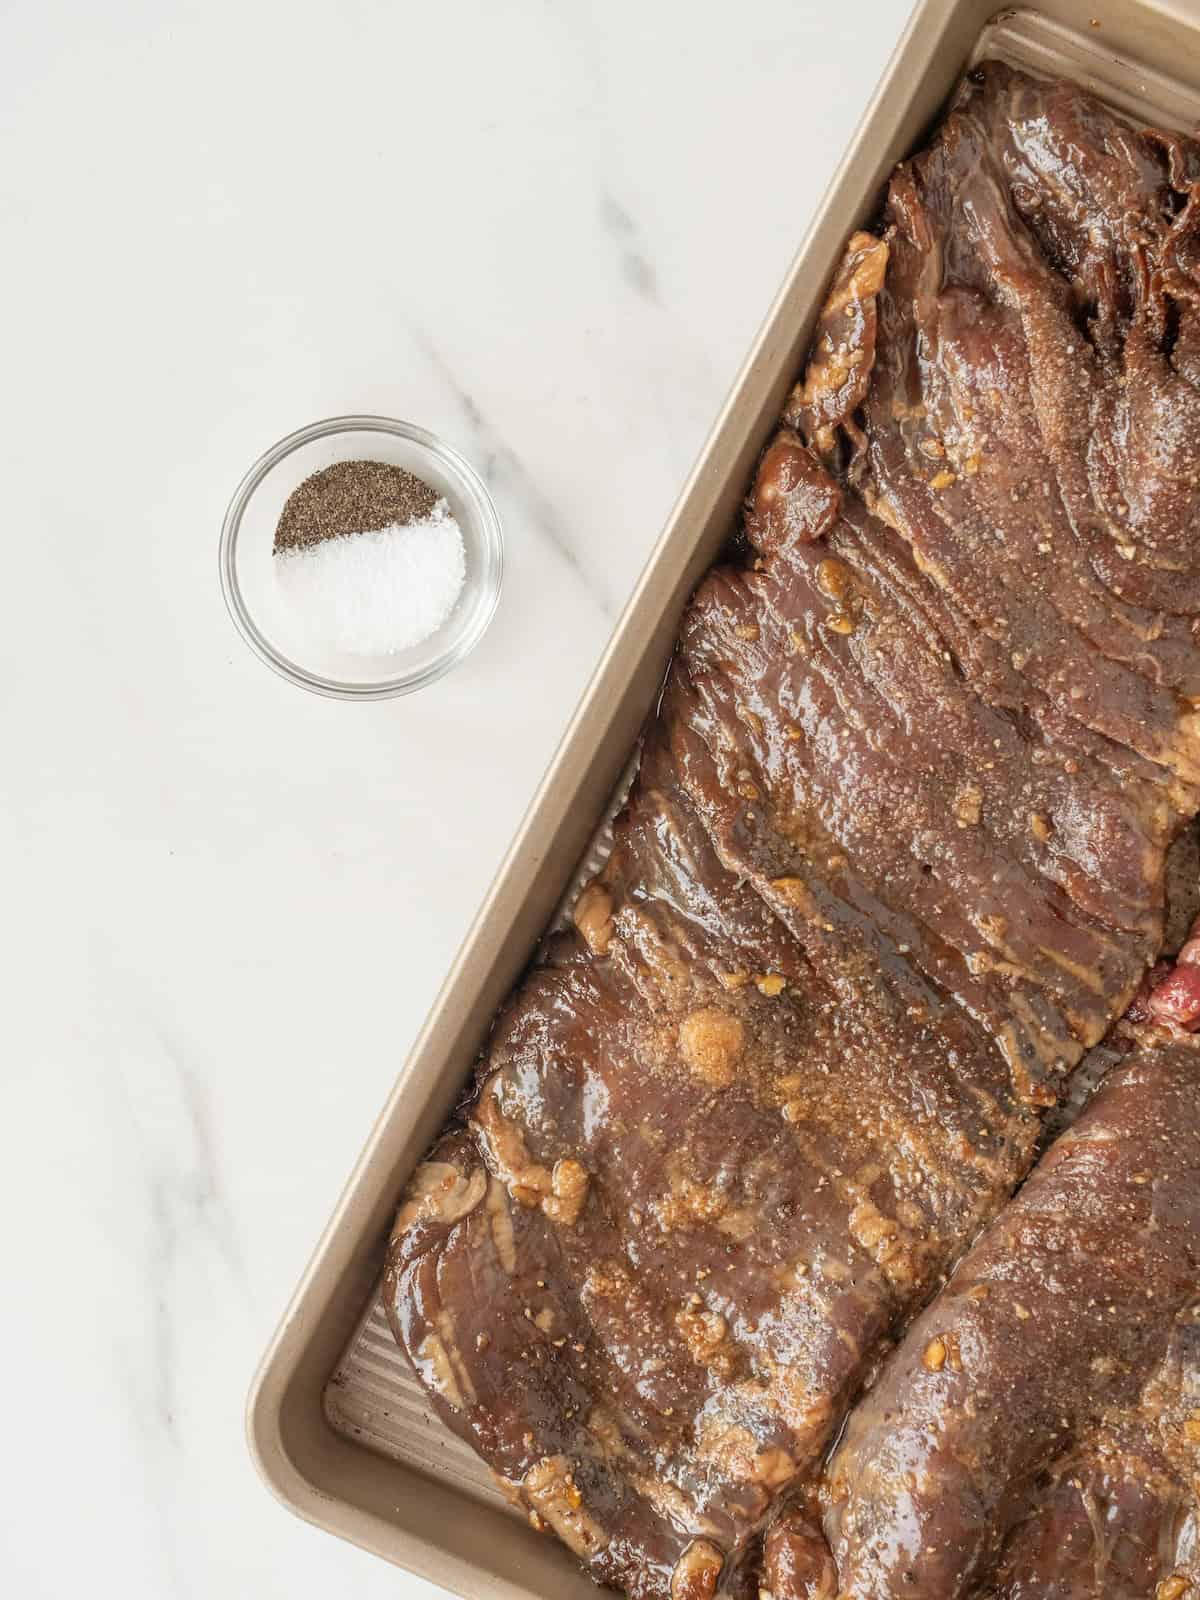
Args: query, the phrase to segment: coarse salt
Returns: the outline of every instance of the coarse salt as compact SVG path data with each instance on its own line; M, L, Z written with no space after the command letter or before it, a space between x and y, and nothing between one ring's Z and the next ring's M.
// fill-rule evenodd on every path
M461 529L443 498L426 518L373 531L343 535L277 553L274 562L279 583L292 608L320 642L350 655L379 655L397 653L426 639L448 618L461 592L465 577L465 553Z

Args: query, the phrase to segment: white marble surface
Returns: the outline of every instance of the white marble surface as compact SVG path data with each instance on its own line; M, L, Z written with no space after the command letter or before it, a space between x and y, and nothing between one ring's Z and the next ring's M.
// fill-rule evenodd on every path
M0 425L8 567L0 587L4 755L0 767L4 1103L1 1181L7 1260L0 1352L5 1384L0 1593L34 1600L425 1595L434 1591L286 1516L257 1483L242 1441L242 1406L251 1371L904 20L905 0L761 0L742 8L657 0L497 0L456 6L340 1L9 0L0 10L0 273L5 307ZM309 696L270 675L232 631L216 586L216 537L227 497L249 461L278 436L312 418L356 409L421 421L457 442L489 476L507 528L509 576L498 620L469 665L413 699L354 707Z

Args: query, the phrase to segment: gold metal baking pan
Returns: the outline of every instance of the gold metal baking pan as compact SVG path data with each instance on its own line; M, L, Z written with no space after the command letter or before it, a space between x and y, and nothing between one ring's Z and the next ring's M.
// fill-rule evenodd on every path
M660 684L686 598L727 539L755 462L803 358L822 293L849 233L876 210L889 169L920 142L971 61L986 55L1081 82L1132 118L1190 130L1200 127L1200 0L1046 0L1035 9L997 12L993 0L920 0L646 568L264 1358L249 1399L248 1430L251 1449L268 1486L295 1513L471 1600L593 1600L598 1590L557 1543L538 1536L501 1501L481 1463L432 1416L378 1309L378 1279L396 1199L464 1083L498 1006L525 966L584 860L602 851L613 798Z

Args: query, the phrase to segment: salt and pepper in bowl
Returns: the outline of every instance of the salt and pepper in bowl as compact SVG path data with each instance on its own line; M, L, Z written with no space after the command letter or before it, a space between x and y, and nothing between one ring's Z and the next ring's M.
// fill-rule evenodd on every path
M280 675L315 692L340 698L371 699L406 693L434 681L467 655L482 636L497 606L502 574L502 539L498 515L484 484L462 456L424 429L384 418L354 415L316 423L284 438L252 467L234 495L223 525L220 552L221 584L233 619L250 646Z

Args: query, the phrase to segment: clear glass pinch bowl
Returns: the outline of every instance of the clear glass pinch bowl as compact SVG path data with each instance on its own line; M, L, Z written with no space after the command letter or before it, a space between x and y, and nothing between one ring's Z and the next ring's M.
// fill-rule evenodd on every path
M316 422L283 438L252 466L234 494L223 523L220 544L220 576L225 601L236 626L250 647L282 677L317 694L346 699L378 699L409 693L437 680L469 654L486 630L496 610L502 582L503 546L501 526L494 504L481 478L457 451L426 430L412 424L376 416L343 416ZM447 500L462 532L465 554L465 584L448 618L427 639L390 655L352 655L314 642L277 581L273 543L279 517L290 493L313 473L336 462L359 459L387 462L415 473Z

